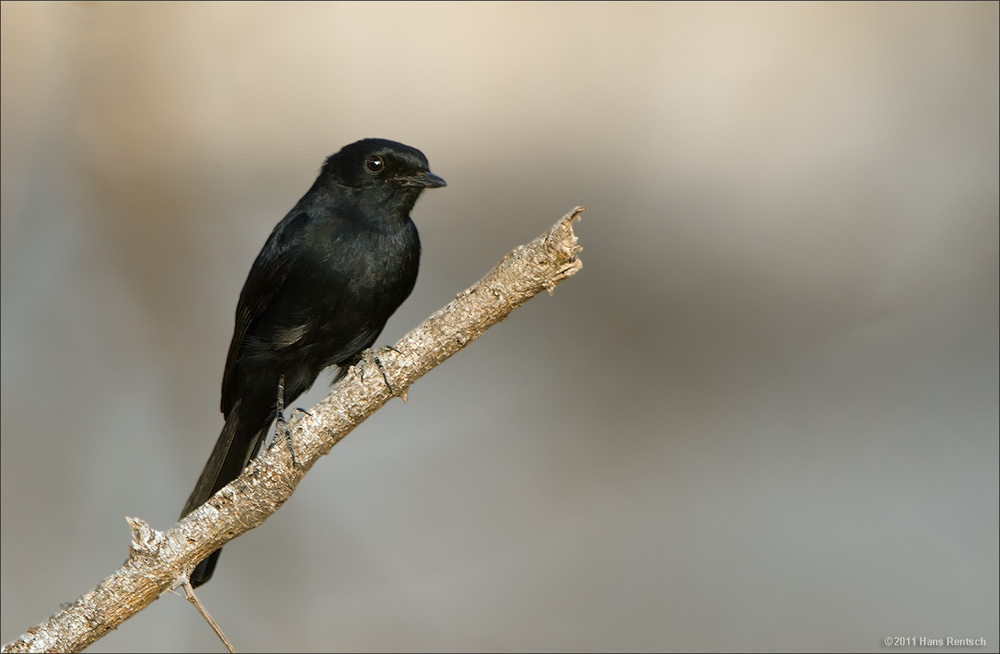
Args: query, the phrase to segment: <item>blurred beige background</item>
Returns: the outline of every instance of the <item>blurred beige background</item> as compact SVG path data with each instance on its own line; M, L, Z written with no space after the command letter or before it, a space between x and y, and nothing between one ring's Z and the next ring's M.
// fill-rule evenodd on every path
M994 652L998 642L998 4L582 4L2 3L2 639L5 643L97 583L126 559L128 514L165 529L173 523L221 427L218 394L239 289L267 233L310 185L324 157L359 137L389 137L422 149L450 187L423 196L414 213L425 247L418 287L380 338L388 344L479 278L509 249L536 236L577 203L590 207L577 227L585 269L550 296L539 297L412 388L409 403L393 402L340 444L268 523L230 545L202 599L242 651L375 651L882 650L885 636L985 637ZM167 595L91 648L96 652L222 651L215 637L183 599ZM327 391L325 380L295 404L309 407Z

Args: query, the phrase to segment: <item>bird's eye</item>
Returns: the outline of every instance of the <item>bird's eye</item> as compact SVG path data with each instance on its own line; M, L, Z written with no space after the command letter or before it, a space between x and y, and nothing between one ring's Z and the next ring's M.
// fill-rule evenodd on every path
M370 155L366 158L365 165L366 169L369 173L377 175L383 171L385 166L383 159L377 155Z

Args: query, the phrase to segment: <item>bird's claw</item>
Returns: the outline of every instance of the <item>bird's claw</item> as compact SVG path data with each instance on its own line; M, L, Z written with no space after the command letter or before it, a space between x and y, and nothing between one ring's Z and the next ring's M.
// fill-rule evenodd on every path
M365 360L369 358L373 360L381 375L391 395L395 396L397 393L390 382L387 375L385 368L377 354L373 350L369 349L364 352L358 359L354 366L357 371L361 381L365 382L365 368L366 370ZM386 349L399 353L398 350L390 346L385 346ZM406 398L405 391L399 395L405 402Z
M392 386L387 377L385 369L381 361L377 355L373 354L373 358L380 372L391 395L395 395L395 392Z

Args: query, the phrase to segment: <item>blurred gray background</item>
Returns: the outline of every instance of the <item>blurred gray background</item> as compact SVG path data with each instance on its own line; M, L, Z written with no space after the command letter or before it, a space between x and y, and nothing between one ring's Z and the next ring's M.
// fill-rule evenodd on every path
M222 425L218 395L239 289L266 235L311 183L324 157L360 137L387 137L421 148L450 187L423 195L414 213L425 246L418 286L379 339L389 344L479 278L509 249L533 238L578 203L590 207L578 225L584 270L549 296L540 296L411 388L409 404L393 401L333 450L267 524L230 544L202 598L236 645L244 651L765 650L882 650L885 636L984 637L995 652L998 640L998 4L582 4L2 3L2 18L2 641L11 640L115 571L128 554L126 515L171 527ZM185 601L169 594L96 644L91 651L222 651L214 635ZM310 407L328 391L329 374L295 405Z

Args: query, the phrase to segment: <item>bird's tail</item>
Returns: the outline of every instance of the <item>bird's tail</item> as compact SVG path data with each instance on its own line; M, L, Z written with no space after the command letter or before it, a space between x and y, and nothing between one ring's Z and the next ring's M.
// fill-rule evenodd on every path
M247 464L259 451L270 428L269 423L255 433L247 434L240 416L240 404L238 400L230 412L225 425L205 466L180 516L182 518L200 506L220 489L239 476ZM211 578L222 548L219 548L198 564L190 577L191 585L196 588Z

